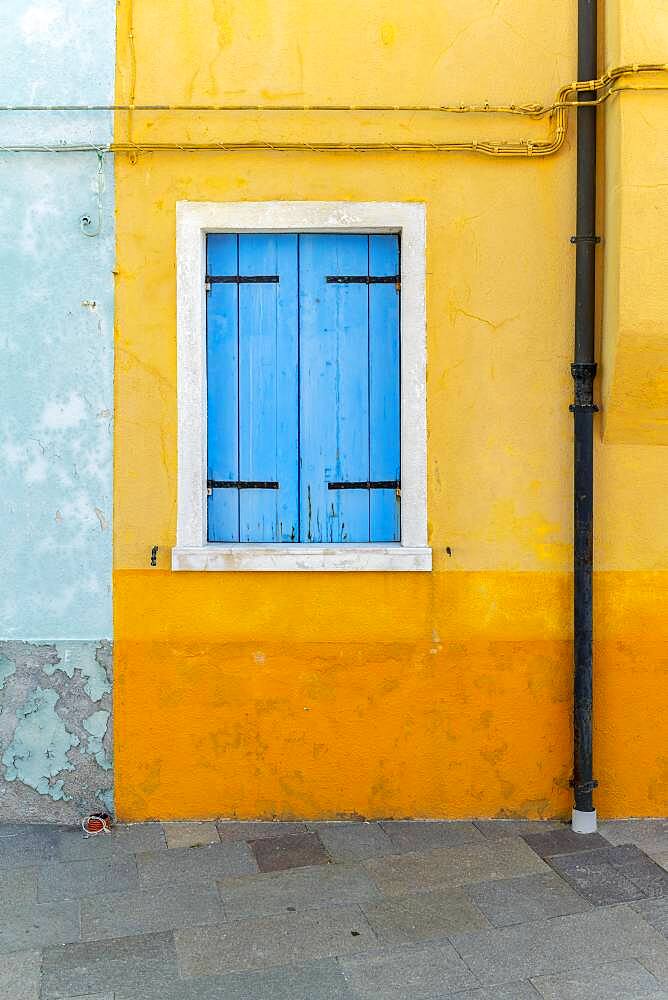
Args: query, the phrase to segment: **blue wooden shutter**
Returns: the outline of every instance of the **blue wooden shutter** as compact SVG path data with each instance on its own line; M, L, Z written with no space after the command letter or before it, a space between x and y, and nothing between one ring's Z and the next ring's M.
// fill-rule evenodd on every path
M297 236L288 235L213 235L208 237L208 273L211 278L208 305L208 368L209 480L213 482L209 503L209 541L278 542L298 541L298 401ZM216 282L214 278L225 276L239 281ZM238 488L223 484L238 481Z
M300 338L300 541L347 543L399 540L399 323L399 295L396 281L374 283L373 278L392 278L398 274L398 240L397 236L302 235L300 239L299 300ZM379 482L397 484L378 489Z
M400 346L399 323L400 297L396 283L373 283L369 283L369 401L370 441L370 480L376 482L400 482ZM395 541L400 540L400 492L395 488L374 488L370 490L370 542ZM369 236L369 274L373 277L397 276L399 272L399 254L398 237L391 235Z
M305 543L390 542L400 539L400 433L398 236L224 234L207 237L207 305L209 540L215 542L300 542Z
M208 481L238 481L238 284L212 283L207 295L207 351ZM208 541L239 541L239 510L238 489L215 488L208 497ZM238 274L238 238L234 235L208 236L207 245L207 274L218 276Z

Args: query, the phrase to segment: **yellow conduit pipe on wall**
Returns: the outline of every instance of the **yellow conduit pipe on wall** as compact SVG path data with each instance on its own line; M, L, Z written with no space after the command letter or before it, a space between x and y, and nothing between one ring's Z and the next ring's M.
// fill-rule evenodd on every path
M75 144L0 146L0 152L38 152L94 151L136 154L140 152L179 151L215 151L258 150L331 152L340 151L472 152L495 157L543 157L555 154L562 147L567 135L568 113L571 108L600 105L621 93L668 90L668 84L643 84L639 86L620 82L626 77L651 75L668 72L668 63L642 63L612 68L596 80L576 81L561 87L552 105L530 104L494 105L490 104L426 106L416 105L248 105L214 104L207 105L151 104L0 106L0 112L84 112L103 111L128 113L128 140L105 145ZM517 115L537 120L548 116L553 121L550 133L546 139L498 140L461 140L449 142L410 141L344 142L335 141L297 142L257 140L193 142L156 142L132 141L131 136L133 115L138 112L239 112L280 113L337 112L356 113L427 112L437 114ZM579 92L595 92L595 100L577 101ZM131 100L134 95L136 72L131 77Z

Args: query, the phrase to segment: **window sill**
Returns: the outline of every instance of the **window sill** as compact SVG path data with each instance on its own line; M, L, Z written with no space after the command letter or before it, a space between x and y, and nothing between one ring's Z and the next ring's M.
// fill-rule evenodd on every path
M172 570L220 572L241 571L354 571L384 572L389 571L413 572L418 571L430 571L432 567L432 552L430 547L406 546L395 544L322 545L314 544L211 544L200 547L176 547L172 549Z

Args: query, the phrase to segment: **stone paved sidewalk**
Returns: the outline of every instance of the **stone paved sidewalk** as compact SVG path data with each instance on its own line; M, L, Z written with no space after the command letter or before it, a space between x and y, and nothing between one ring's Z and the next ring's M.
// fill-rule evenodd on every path
M557 823L492 822L268 823L184 823L119 826L111 834L84 839L80 830L62 827L9 825L0 827L0 1000L394 1000L668 1000L668 820L606 823L599 834L583 838Z

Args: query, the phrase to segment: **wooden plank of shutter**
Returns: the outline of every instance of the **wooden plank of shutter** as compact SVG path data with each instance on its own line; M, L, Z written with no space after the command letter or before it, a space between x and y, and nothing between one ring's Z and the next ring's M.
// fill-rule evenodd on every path
M370 479L376 481L400 481L400 335L399 322L400 296L394 284L370 283L369 288L369 361ZM391 488L370 490L370 542L392 542L400 540L400 491ZM374 235L369 237L370 251L370 275L377 276L397 275L399 271L399 244L397 235Z
M298 540L298 386L297 235L241 234L239 238L239 273L245 275L278 275L279 282L242 282L239 288L239 479L253 482L276 481L279 489L241 489L239 501L240 519L239 537L241 542L289 542Z
M328 482L369 482L368 284L327 282L327 276L368 274L368 236L321 234L300 236L300 541L305 542L369 542L369 489L329 491Z
M211 286L207 296L207 479L219 481L239 481L238 451L238 284L215 283ZM214 489L208 497L208 540L214 542L239 541L239 489ZM238 274L238 236L230 234L212 234L207 237L207 274Z

